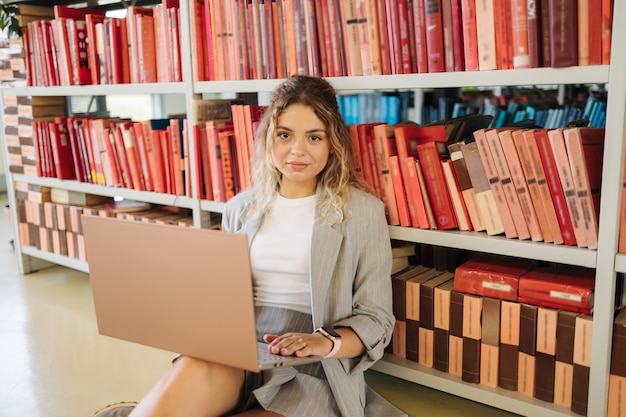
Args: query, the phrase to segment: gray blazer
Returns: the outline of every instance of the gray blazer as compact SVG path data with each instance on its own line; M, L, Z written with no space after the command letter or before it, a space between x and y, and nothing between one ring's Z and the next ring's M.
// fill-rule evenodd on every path
M322 326L349 327L356 332L366 346L366 353L360 357L352 359L331 359L322 361L332 392L343 415L347 417L356 417L373 414L365 410L366 403L373 400L376 412L378 416L405 415L389 405L390 409L382 415L380 407L386 408L379 400L386 402L366 387L363 372L383 356L385 347L389 344L393 330L395 319L392 314L392 299L390 273L391 267L391 253L387 222L385 218L383 203L378 199L353 187L350 192L350 213L342 224L330 225L316 214L312 236L311 263L312 320L315 328ZM223 231L247 234L251 243L262 222L262 218L242 220L252 197L252 192L248 190L237 195L226 204L222 219Z

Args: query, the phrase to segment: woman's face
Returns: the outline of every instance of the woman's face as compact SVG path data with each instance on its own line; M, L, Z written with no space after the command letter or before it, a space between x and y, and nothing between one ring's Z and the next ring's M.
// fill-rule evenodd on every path
M293 104L283 110L278 118L272 150L272 159L277 168L282 174L281 195L287 198L295 198L309 196L315 194L318 174L323 170L327 163L330 154L331 146L325 125L317 116L311 107L299 104Z

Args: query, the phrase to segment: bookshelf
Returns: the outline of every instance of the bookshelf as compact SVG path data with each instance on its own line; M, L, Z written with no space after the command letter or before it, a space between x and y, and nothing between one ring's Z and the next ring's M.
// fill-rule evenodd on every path
M340 91L400 88L404 89L567 84L609 84L598 247L597 251L528 241L509 240L501 236L490 237L482 233L453 231L436 231L390 226L391 238L508 256L516 256L596 269L595 305L588 416L601 416L606 414L614 299L616 294L616 273L626 273L626 255L617 254L623 169L624 142L626 137L626 56L619 49L623 46L617 41L612 43L611 65L602 66L458 72L373 76L339 77L327 78ZM189 2L180 1L182 35L181 43L183 82L171 83L14 88L0 90L2 96L59 96L127 94L181 94L185 96L186 110L189 115L192 100L205 93L268 93L282 80L211 81L192 82ZM374 369L394 376L522 415L543 416L564 416L577 415L564 408L510 391L467 383L443 373L388 354ZM114 188L74 181L35 177L6 172L14 230L18 230L14 183L21 182L107 196L121 196L125 198L191 209L195 226L200 227L211 213L221 213L224 203L198 199L196 195L195 175L191 175L193 195L186 197L120 188ZM49 265L59 264L88 273L87 263L20 245L16 235L16 251L20 273L29 273ZM613 40L626 39L626 28L619 24L626 16L626 2L616 1L614 11ZM192 156L191 173L199 170ZM8 157L4 151L4 165L8 167Z

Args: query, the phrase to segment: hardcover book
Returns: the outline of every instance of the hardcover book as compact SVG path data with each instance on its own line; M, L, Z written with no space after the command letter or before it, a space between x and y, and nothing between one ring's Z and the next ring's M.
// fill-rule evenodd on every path
M514 301L517 300L520 277L532 269L533 263L527 260L515 260L478 255L457 267L455 271L455 291Z
M526 302L535 303L547 302L564 310L575 311L585 311L590 312L593 308L593 298L595 282L595 270L583 268L578 269L570 268L552 268L538 267L520 276L518 293Z

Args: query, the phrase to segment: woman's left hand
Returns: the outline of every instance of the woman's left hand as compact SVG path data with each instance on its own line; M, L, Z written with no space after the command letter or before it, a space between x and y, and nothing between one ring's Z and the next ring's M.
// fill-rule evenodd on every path
M269 344L269 349L271 353L285 356L289 356L293 355L298 357L317 356L324 356L330 353L333 347L333 342L324 336L318 333L309 334L303 333L287 333L279 336L268 334L264 335L265 342Z

